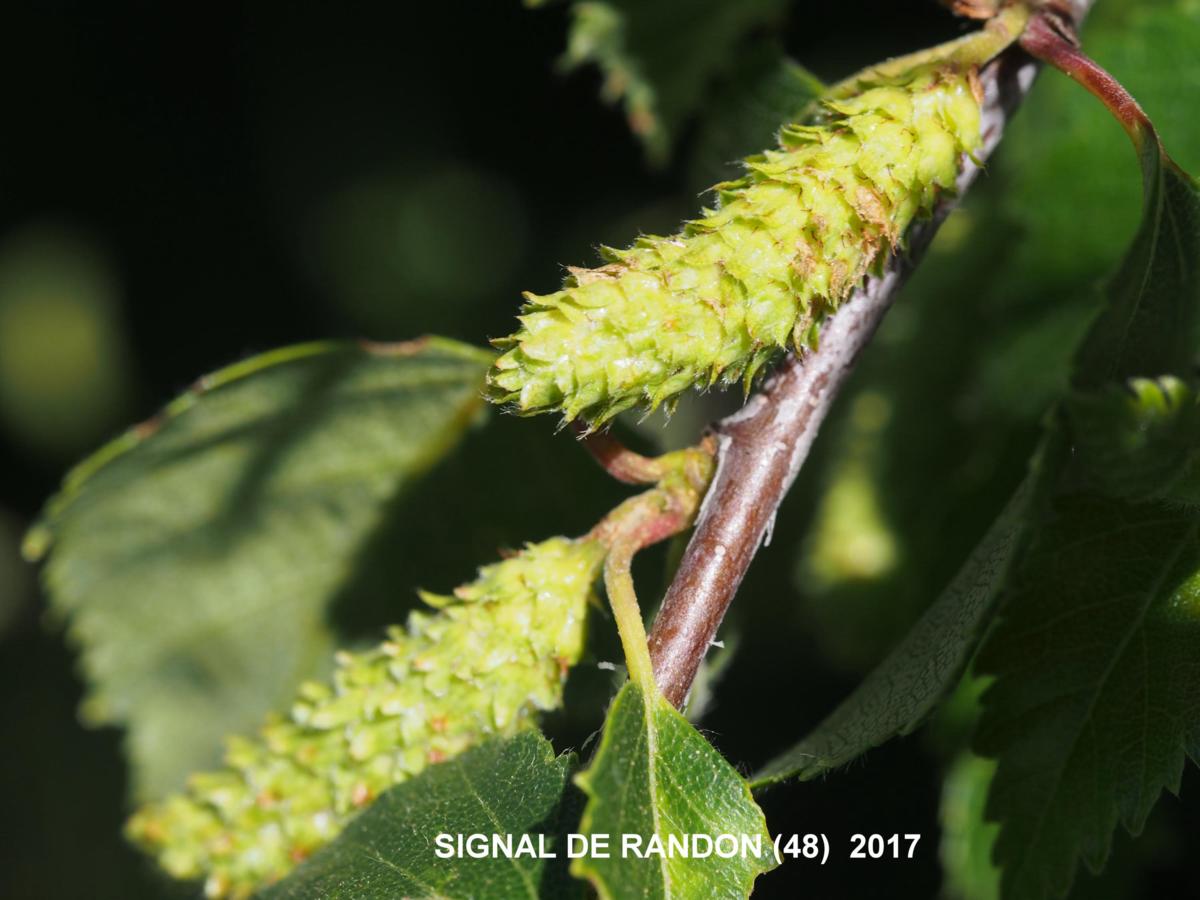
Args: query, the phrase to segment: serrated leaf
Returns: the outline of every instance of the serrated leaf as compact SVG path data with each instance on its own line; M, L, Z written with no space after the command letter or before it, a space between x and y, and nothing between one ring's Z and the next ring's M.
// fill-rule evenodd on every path
M955 686L976 649L1028 527L1027 517L1036 494L1033 475L1022 485L947 588L883 662L857 687L854 692L806 737L765 766L751 781L756 789L791 778L810 779L845 764L890 739L913 731Z
M1091 328L1076 358L1075 384L1091 388L1119 379L1165 373L1188 375L1195 355L1200 319L1200 191L1195 180L1169 159L1152 130L1142 132L1140 152L1144 190L1143 221L1125 258L1107 288L1104 309Z
M1164 787L1177 792L1185 757L1200 754L1200 662L1194 582L1200 571L1200 518L1195 511L1159 503L1134 503L1072 493L1059 497L1017 579L1018 589L981 653L977 670L999 677L987 693L976 749L999 760L987 816L1002 823L995 856L1003 871L1002 896L1030 900L1062 896L1069 890L1079 859L1095 870L1105 862L1118 821L1138 833ZM1188 375L1196 352L1200 311L1200 195L1195 181L1170 161L1151 125L1140 121L1131 131L1143 170L1144 216L1128 253L1105 292L1105 304L1076 357L1074 384L1081 390L1101 395L1112 383L1141 375ZM1163 476L1151 467L1137 473L1138 462L1162 466L1163 440L1148 456L1138 438L1096 449L1106 439L1078 432L1074 436L1082 451L1072 484L1100 472L1135 495ZM1178 15L1181 33L1200 24L1200 16ZM1076 426L1081 404L1075 399Z
M928 258L905 289L905 299L889 313L874 344L860 361L853 384L826 427L806 483L822 487L822 495L806 502L815 514L794 566L793 582L802 593L805 624L829 659L860 677L878 664L938 596L982 537L1021 479L1037 437L1038 422L1067 381L1068 364L1060 346L1073 344L1083 328L1045 327L1045 304L1034 310L974 300L981 285L993 285L1010 276L1013 230L998 223L989 196L973 192L942 228ZM985 191L993 189L989 179L978 186Z
M588 0L571 5L572 21L564 63L569 69L594 63L604 76L602 95L606 101L621 103L633 132L643 141L650 159L661 164L667 157L680 127L698 107L715 79L734 63L737 50L750 31L776 18L787 4L782 0L745 0L734 4L719 0Z
M962 752L952 763L944 779L939 815L942 834L939 852L944 874L942 896L947 900L996 900L999 895L999 872L991 859L997 831L997 825L985 821L984 812L987 795L995 770L995 762Z
M530 732L505 741L490 741L448 762L435 765L416 778L384 793L339 836L282 882L258 895L265 900L365 900L369 898L436 898L448 900L489 900L493 898L568 898L582 895L582 884L568 877L562 837L577 811L566 788L575 757L569 753L555 758L551 744L539 734ZM458 855L458 835L485 835L488 842L486 856ZM513 857L492 855L490 842L494 834L511 838ZM436 837L450 834L452 855L442 859ZM520 853L523 836L528 836L528 850L555 854L554 859Z
M491 355L455 342L435 339L387 348L339 344L304 345L259 356L209 376L151 420L97 453L71 473L26 543L31 556L50 552L43 576L55 612L65 620L91 687L83 710L89 722L125 725L137 796L158 796L179 786L187 772L215 764L224 734L251 731L267 711L284 705L301 679L316 674L332 652L325 608L345 582L386 505L432 465L456 442L479 409L481 380Z
M1078 495L1059 499L1020 576L1018 589L1006 606L1004 618L979 655L977 671L998 678L984 695L984 713L976 743L978 753L999 759L987 816L1002 823L995 856L1003 871L1003 896L1028 900L1064 895L1069 888L1080 856L1094 869L1104 863L1118 821L1137 834L1162 790L1178 791L1185 755L1200 758L1200 523L1194 511L1154 503L1138 504Z
M1012 122L988 172L946 223L860 364L798 486L840 483L848 459L856 455L869 467L867 483L894 548L894 566L824 586L811 579L814 541L810 536L796 579L807 627L829 659L855 673L866 672L916 619L988 527L984 513L1001 505L1036 438L1040 418L1068 391L1072 354L1101 306L1098 285L1113 268L1138 225L1139 185L1127 140L1103 106L1081 95L1078 84L1046 71ZM1185 168L1200 166L1200 122L1192 100L1200 74L1200 7L1175 1L1106 0L1095 5L1084 30L1085 49L1131 88ZM869 431L856 424L859 408L874 408L883 424Z
M579 832L590 835L605 834L611 836L611 858L590 855L573 861L571 873L589 880L602 898L747 898L756 876L775 867L774 847L761 810L752 799L748 785L734 769L683 716L658 693L648 696L632 681L619 692L608 713L602 740L591 766L575 779L588 798ZM734 835L739 855L721 859L715 852L703 859L667 854L673 838L686 840L692 835ZM657 845L662 852L644 857L623 851L625 836L637 836L640 853L646 853Z
M1067 399L1065 406L1080 467L1084 470L1091 485L1111 496L1134 500L1162 499L1194 505L1200 502L1200 398L1191 385L1171 375L1156 379L1133 379L1124 385L1113 385L1094 392L1077 392Z

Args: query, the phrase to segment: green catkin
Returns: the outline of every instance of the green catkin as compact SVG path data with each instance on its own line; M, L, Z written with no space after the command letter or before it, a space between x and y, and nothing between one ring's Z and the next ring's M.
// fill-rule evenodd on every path
M371 651L339 654L332 684L305 683L289 715L269 720L257 739L236 738L228 741L225 770L192 775L185 792L139 810L126 825L129 838L157 857L165 871L180 879L204 879L208 897L243 897L280 877L339 832L351 816L381 792L491 736L507 736L535 724L535 714L561 705L564 674L583 652L585 614L606 548L596 540L555 538L528 547L518 555L481 569L477 580L456 590L453 597L421 594L436 613L412 612L405 628L392 628L386 641Z
M929 214L940 194L953 190L964 157L980 145L980 108L974 67L943 63L922 65L899 77L871 79L851 97L825 102L813 124L793 124L781 129L778 149L745 160L745 177L715 187L719 205L671 237L643 236L628 250L603 249L608 264L592 269L571 269L561 291L543 296L527 294L519 331L494 343L504 351L488 375L488 397L525 415L558 410L567 422L580 417L596 428L626 408L673 402L687 387L751 381L762 365L781 349L815 346L819 324L894 249L915 217Z

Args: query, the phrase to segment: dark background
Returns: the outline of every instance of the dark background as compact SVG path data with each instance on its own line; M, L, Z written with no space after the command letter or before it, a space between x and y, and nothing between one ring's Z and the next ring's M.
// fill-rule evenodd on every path
M58 0L6 8L0 79L5 138L0 146L0 268L74 278L74 300L0 339L10 361L0 460L0 540L3 544L0 673L2 727L0 895L24 898L161 896L169 889L118 835L124 816L124 771L117 731L85 731L74 717L81 690L69 651L12 548L69 463L130 422L145 417L202 373L253 352L330 335L397 339L433 331L476 342L508 331L520 290L553 288L563 263L587 264L597 242L625 243L639 231L667 228L696 204L688 189L688 131L674 163L653 172L619 112L598 102L596 73L557 74L567 21L562 9L527 12L514 0L389 4L72 2ZM937 807L944 755L934 734L897 741L825 781L776 789L762 799L773 832L825 832L834 842L834 859L825 869L794 862L763 879L758 896L928 898L939 892ZM702 726L729 757L749 770L790 744L849 690L889 638L814 638L791 611L792 548L810 523L811 511L796 498L782 516L775 543L746 584L742 648ZM937 42L962 28L933 3L843 3L797 4L783 32L787 48L824 78L838 78L874 58ZM948 577L1003 498L1028 449L1036 423L1032 415L1000 443L926 580L934 585ZM1200 824L1195 810L1168 799L1150 829L1166 835L1123 870L1129 840L1118 839L1118 864L1103 884L1083 881L1078 896L1161 896L1178 872L1170 832ZM899 863L840 861L852 832L923 834L915 861ZM62 360L76 327L92 361L73 376ZM814 496L818 481L807 476L797 496ZM578 453L563 436L561 453Z

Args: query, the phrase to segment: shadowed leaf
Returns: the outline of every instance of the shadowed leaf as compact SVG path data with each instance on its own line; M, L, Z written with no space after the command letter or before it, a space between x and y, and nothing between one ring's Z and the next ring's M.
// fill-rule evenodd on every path
M715 79L735 64L737 50L750 31L777 17L785 7L783 0L746 0L736 3L711 0L583 0L571 4L572 23L563 62L569 69L592 63L602 71L604 100L621 103L632 131L643 141L649 158L656 163L665 162L682 124L697 110Z
M850 762L868 750L918 727L957 683L975 651L1028 527L1027 519L1035 494L1033 476L1020 488L951 583L890 654L847 699L801 741L768 764L751 779L756 789L791 778L810 779Z
M91 686L83 711L88 721L125 725L138 796L157 796L179 786L186 772L215 764L223 735L251 730L266 711L284 705L301 679L315 675L333 652L325 608L350 576L350 567L388 503L452 447L480 408L480 382L490 354L453 342L434 339L388 349L332 344L299 346L256 357L210 376L152 421L129 432L76 468L25 542L28 555L48 556L43 577L55 611L66 623Z
M1094 870L1104 863L1118 821L1137 834L1162 790L1178 791L1185 755L1200 758L1200 520L1193 511L1153 503L1137 505L1085 496L1060 498L1019 576L1019 588L1005 608L1004 618L976 661L979 673L997 678L984 696L984 715L976 743L976 751L999 760L986 814L1002 824L995 855L1003 870L1003 896L1032 900L1066 894L1081 856Z
M1066 410L1080 464L1094 486L1111 496L1134 500L1162 499L1196 505L1200 500L1200 473L1196 458L1200 455L1200 403L1193 387L1172 375L1156 379L1136 379L1093 392L1077 392L1067 399Z

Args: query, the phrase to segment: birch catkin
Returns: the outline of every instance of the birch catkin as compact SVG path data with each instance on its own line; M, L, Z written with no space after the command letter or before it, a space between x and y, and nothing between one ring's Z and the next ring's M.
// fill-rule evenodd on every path
M980 143L980 107L974 68L944 62L916 67L900 77L870 79L850 98L825 102L813 123L783 127L777 149L746 160L744 177L715 187L719 203L671 237L644 236L627 250L604 249L607 264L593 269L571 269L562 289L546 296L527 294L518 332L494 342L504 351L488 375L488 397L523 414L557 411L568 421L582 418L595 428L629 407L668 404L687 388L751 380L769 358L781 350L815 345L819 323L897 246L914 217L929 213L941 192L952 190L963 159Z
M368 652L340 654L332 685L306 683L289 715L268 722L257 739L231 739L224 770L193 775L185 792L139 810L126 827L131 840L156 855L164 869L179 879L204 879L208 897L244 897L285 874L299 861L337 835L351 816L383 791L493 735L507 736L534 725L536 713L560 706L565 672L582 654L586 608L606 550L597 540L555 538L526 548L520 555L481 569L479 579L456 590L453 597L421 595L437 613L413 612L405 628L393 628L386 642Z

